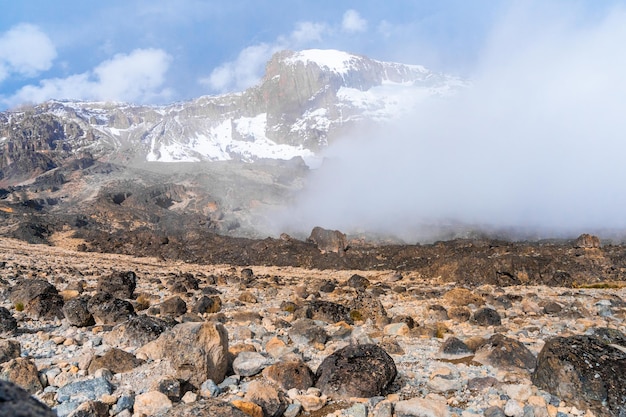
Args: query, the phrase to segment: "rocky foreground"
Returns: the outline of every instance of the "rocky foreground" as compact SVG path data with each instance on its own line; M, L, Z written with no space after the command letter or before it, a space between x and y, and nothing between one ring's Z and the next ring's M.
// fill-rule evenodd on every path
M621 282L572 287L474 284L447 281L410 270L320 270L289 267L211 265L88 252L0 239L0 363L0 415L35 416L329 416L377 417L512 416L517 417L626 416L626 302L626 291Z

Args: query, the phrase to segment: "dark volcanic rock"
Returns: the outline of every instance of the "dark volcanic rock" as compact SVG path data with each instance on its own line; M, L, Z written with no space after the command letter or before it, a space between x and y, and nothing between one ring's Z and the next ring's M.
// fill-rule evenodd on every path
M137 358L131 353L115 348L109 350L102 356L95 357L90 363L87 371L92 375L97 370L103 368L110 370L113 373L118 373L127 372L139 366L145 362Z
M538 357L537 368L532 377L533 383L543 389L580 409L591 408L598 417L626 417L626 354L624 341L625 337L622 333L618 338L590 336L555 337L547 341ZM613 345L620 345L620 349Z
M289 330L289 336L292 341L297 344L322 343L322 344L326 342L328 338L326 331L322 328L316 325L314 321L310 319L299 319L292 323L292 326Z
M187 306L184 300L182 300L179 296L175 296L169 298L165 300L159 305L160 313L162 315L174 315L176 316L184 314L187 312Z
M56 417L57 414L49 408L38 401L26 391L15 384L8 381L0 380L0 415L4 416L23 417Z
M115 272L108 276L103 276L98 280L97 291L106 292L111 294L117 298L124 299L128 299L133 298L134 292L136 288L136 282L137 278L135 273L132 271L127 271L123 272Z
M4 363L12 359L19 358L21 353L21 343L15 340L0 339L0 364Z
M442 353L455 355L462 354L466 354L471 353L471 349L461 340L455 337L450 337L443 342L441 349Z
M108 292L97 292L88 302L87 307L89 311L93 316L97 324L114 324L126 320L135 315L134 308L130 302L116 298Z
M0 307L0 332L13 333L17 328L17 320L13 316L9 310L4 307Z
M471 320L473 324L477 324L481 326L497 326L501 325L501 318L499 314L496 310L489 308L485 307L476 311L473 315Z
M111 345L121 346L126 345L132 347L141 347L149 342L157 339L161 333L170 328L175 324L167 322L159 318L143 315L139 315L117 325L111 331L105 335L104 339Z
M331 323L335 323L341 321L351 322L350 315L350 309L347 307L340 304L328 301L316 300L308 303L299 311L296 313L296 317L309 318L315 320L319 320Z
M348 346L335 352L326 358L318 368L316 372L316 386L325 394L332 398L367 397L367 398L384 394L385 389L392 383L396 376L397 370L393 359L381 348L374 344Z
M346 235L337 230L329 230L319 227L315 227L312 231L308 239L308 240L316 245L319 250L323 253L331 252L343 255L348 248Z
M346 282L345 285L349 287L351 287L357 290L358 291L363 291L370 285L370 281L366 278L362 276L357 274L353 274Z
M210 314L219 312L221 308L222 304L221 300L219 296L213 295L215 296L202 296L195 304L192 310L193 312L201 314L206 313Z
M305 390L309 388L313 385L315 376L311 369L304 363L300 361L287 361L285 362L279 362L264 369L263 372L263 376L273 382L279 385L282 389L286 391L292 388L296 388L300 390Z
M530 370L535 368L536 364L536 358L528 348L518 341L506 337L501 334L495 334L485 343L478 348L475 355L474 360L478 362L500 368L518 368Z
M63 298L59 295L55 286L44 280L38 279L25 279L18 282L12 289L9 298L14 305L19 304L23 305L25 311L38 317L47 318L51 318L55 317L60 318L64 317L62 310L63 304Z
M208 416L231 417L251 417L233 405L227 402L213 398L208 398L206 399L202 399L193 403L189 404L180 403L175 405L170 409L158 414L154 417L189 417Z
M88 309L89 296L84 296L82 297L78 297L67 301L63 307L63 313L70 324L79 327L89 326L95 324L94 318Z

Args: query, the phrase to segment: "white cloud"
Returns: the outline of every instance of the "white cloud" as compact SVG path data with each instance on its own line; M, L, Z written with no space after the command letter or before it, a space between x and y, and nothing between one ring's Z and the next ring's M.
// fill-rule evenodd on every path
M360 17L358 13L350 9L344 16L341 27L333 26L326 23L305 21L296 23L293 30L287 35L278 36L274 42L258 44L246 47L240 52L235 60L226 62L214 69L208 77L200 78L198 82L216 92L222 93L230 91L240 91L253 86L258 83L263 74L264 67L273 54L281 50L290 49L303 49L313 45L318 46L329 36L338 34L341 30L353 32L364 30L368 23Z
M20 24L0 35L0 82L13 74L30 77L35 76L41 72L49 69L57 55L55 47L50 38L35 25L27 24Z
M167 98L171 93L162 87L172 58L167 53L159 49L137 49L128 54L117 54L111 59L103 62L91 71L62 78L44 79L37 85L31 85L23 87L14 95L3 100L8 105L16 105L27 102L38 103L50 99L104 100L149 102L156 99Z
M363 19L360 15L356 10L350 9L344 13L342 23L342 29L344 32L351 33L363 32L367 30L367 20Z
M257 83L261 72L269 57L283 47L278 44L271 45L264 43L248 47L242 50L234 61L227 62L214 69L209 77L200 79L199 82L215 91L223 92L236 90L237 91L245 89Z
M290 38L293 44L299 45L314 41L321 41L325 33L329 31L329 26L323 23L307 22L300 22L296 25L296 29L291 33Z

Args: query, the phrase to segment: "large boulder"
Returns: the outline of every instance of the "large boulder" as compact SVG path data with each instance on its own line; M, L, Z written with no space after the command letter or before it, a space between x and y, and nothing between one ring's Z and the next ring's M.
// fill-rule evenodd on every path
M0 374L0 379L13 382L32 394L34 394L43 389L42 385L39 378L38 370L33 360L29 358L23 358L19 357L11 360L3 364Z
M55 286L45 280L39 279L24 279L15 284L11 291L9 298L14 305L21 305L26 312L36 317L47 318L64 318L62 310L63 304L63 300Z
M107 292L97 292L94 296L90 298L87 304L88 311L93 315L94 319L97 324L115 324L126 320L135 315L134 309L131 303L125 300L119 299Z
M21 388L17 385L8 381L0 380L0 415L4 416L23 417L56 417L57 414L48 407L38 401L28 392Z
M504 369L511 369L516 368L530 370L534 369L536 365L536 358L528 348L522 343L514 339L509 338L501 334L495 334L485 343L478 348L475 355L474 360L480 363Z
M0 333L14 333L17 328L17 320L13 316L9 310L4 307L0 307Z
M83 327L95 324L93 316L88 309L89 296L83 296L74 298L66 302L62 309L66 319L67 319L70 324L79 327Z
M548 340L538 356L537 368L532 376L533 383L539 387L580 409L590 409L599 417L626 417L626 349L625 336L616 330L611 331L618 336L613 338L608 331L600 337L595 335L579 335L567 337L556 337Z
M131 318L117 325L109 332L105 334L104 339L110 346L125 346L138 348L156 339L166 330L172 327L176 322L172 323L158 318L145 315L140 315Z
M119 373L128 372L144 363L144 361L137 358L131 353L122 350L117 348L112 348L105 353L104 355L93 358L89 365L88 370L89 374L94 374L99 369L104 368L109 370L114 374Z
M103 276L99 278L97 286L97 291L100 291L109 293L117 298L124 299L129 299L133 297L136 286L137 277L135 273L131 271L126 271L124 272L115 272L107 276Z
M155 417L185 417L208 416L231 417L251 417L230 403L213 398L206 398L189 404L181 403L176 404L170 409L156 414Z
M337 230L329 230L319 227L315 227L312 231L308 239L308 240L316 245L319 250L323 253L331 252L343 255L348 248L347 238L345 234Z
M222 324L211 322L190 322L177 325L160 335L159 338L147 344L138 350L137 355L142 354L151 359L167 359L176 371L175 377L187 381L197 388L209 378L217 383L223 382L228 366L228 333Z
M361 345L351 345L341 349L326 357L316 371L316 387L320 389L323 394L335 399L347 399L351 397L370 397L382 395L387 387L392 383L396 376L397 372L396 366L392 358L380 347L374 344L365 344Z

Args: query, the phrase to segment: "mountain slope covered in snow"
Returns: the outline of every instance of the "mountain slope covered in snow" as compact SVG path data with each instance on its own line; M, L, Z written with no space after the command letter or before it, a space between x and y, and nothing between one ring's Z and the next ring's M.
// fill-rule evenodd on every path
M259 159L289 159L300 156L309 164L314 163L317 153L350 129L362 123L387 121L402 115L418 103L430 97L448 95L465 85L461 79L432 72L420 66L383 62L335 50L306 50L298 52L286 51L275 54L267 64L265 76L258 85L243 92L214 96L203 96L191 101L164 106L141 106L119 103L51 101L35 106L27 111L7 112L0 117L0 155L4 155L5 165L11 159L9 149L28 147L21 142L31 140L13 133L39 120L48 126L43 131L55 130L54 124L63 128L54 138L43 138L43 142L62 142L63 146L50 147L41 142L40 150L52 152L64 149L77 153L87 152L96 157L119 163L138 161L179 162L238 160L249 162Z

